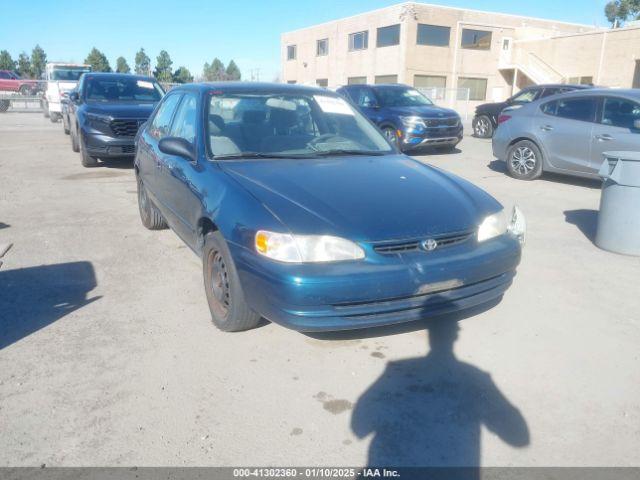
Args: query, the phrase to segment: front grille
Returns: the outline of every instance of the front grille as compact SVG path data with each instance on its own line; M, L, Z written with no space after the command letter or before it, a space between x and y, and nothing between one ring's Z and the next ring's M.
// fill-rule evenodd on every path
M378 244L374 246L374 251L380 254L385 255L399 254L424 250L422 246L423 240L411 240L413 241ZM455 234L437 237L432 238L436 241L437 246L434 250L458 245L468 240L473 234L473 232L464 232Z
M136 134L140 126L145 120L129 119L116 119L111 121L111 129L116 136L121 137L134 137Z
M426 126L430 128L437 127L450 127L458 125L458 121L457 117L453 117L449 118L427 119L423 119Z

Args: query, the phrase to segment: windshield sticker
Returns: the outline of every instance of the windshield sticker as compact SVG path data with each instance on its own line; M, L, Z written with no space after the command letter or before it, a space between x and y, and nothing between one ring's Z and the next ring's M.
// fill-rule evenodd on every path
M137 83L137 86L141 88L152 89L154 88L153 83L148 81L143 81L139 80L135 83Z
M325 113L334 113L354 116L353 111L344 99L339 98L321 95L314 95L314 99Z

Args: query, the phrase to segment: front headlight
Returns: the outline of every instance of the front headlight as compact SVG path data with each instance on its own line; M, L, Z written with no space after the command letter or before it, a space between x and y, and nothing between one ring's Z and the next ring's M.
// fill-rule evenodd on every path
M278 233L261 230L255 234L255 248L258 253L274 260L289 263L306 263L329 262L363 259L365 255L363 249L353 242L342 238L326 235L295 235L283 233Z
M477 236L478 242L482 242L504 234L508 232L515 236L521 244L525 244L526 230L526 220L521 210L516 206L514 206L509 216L504 209L496 213L486 217L479 226Z
M101 115L92 113L87 113L86 116L89 121L94 124L101 125L108 125L110 122L111 118L108 116Z
M408 127L425 127L425 125L424 121L421 117L415 116L401 116L400 118L403 124Z

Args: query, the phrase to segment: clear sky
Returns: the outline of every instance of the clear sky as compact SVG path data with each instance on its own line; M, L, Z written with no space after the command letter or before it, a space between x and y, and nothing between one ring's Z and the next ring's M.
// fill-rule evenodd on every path
M123 55L133 68L135 52L143 46L154 64L160 50L167 49L174 63L173 68L184 65L195 75L200 74L204 63L218 57L226 64L232 57L239 66L245 79L249 77L249 70L259 68L261 80L272 81L279 71L279 45L280 33L402 2L397 0L198 0L109 0L100 2L89 0L0 0L0 50L7 49L15 59L22 50L30 54L36 42L44 48L50 61L69 61L82 62L92 47L96 47L105 53L114 68L117 56ZM602 11L607 0L433 0L428 3L546 18L602 26L608 25Z

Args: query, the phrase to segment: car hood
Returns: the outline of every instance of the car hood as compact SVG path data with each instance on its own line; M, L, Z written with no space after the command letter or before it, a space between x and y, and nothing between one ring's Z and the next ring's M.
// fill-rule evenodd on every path
M408 116L413 115L425 118L443 118L458 117L458 114L454 110L432 105L426 105L424 106L394 107L387 108L388 111L396 115Z
M500 204L483 191L466 181L435 168L424 165L403 155L365 157L340 157L329 159L293 159L230 161L220 161L221 168L248 190L292 232L300 234L331 234L361 241L376 241L404 239L471 230L478 226L483 217L500 209Z
M87 102L85 113L90 113L102 115L107 115L116 118L126 118L147 119L151 114L156 105L155 103L111 103Z
M508 102L496 102L494 103L490 103L482 104L476 107L476 113L479 114L483 113L494 114L496 115L501 112L504 108L508 106Z

